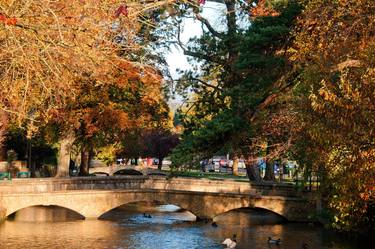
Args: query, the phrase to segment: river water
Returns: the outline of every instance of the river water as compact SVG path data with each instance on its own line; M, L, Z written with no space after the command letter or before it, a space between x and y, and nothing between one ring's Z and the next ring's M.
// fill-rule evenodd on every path
M31 207L18 212L0 225L0 249L53 249L57 248L66 249L123 249L127 248L138 249L210 249L223 248L220 243L227 237L237 234L237 248L262 249L300 249L303 242L307 243L310 249L359 249L371 247L361 247L354 242L347 239L326 231L321 226L285 222L278 216L269 212L261 210L242 209L226 213L215 218L217 227L205 222L195 222L195 216L172 205L157 205L149 203L138 203L120 207L102 216L100 220L84 220L78 215L68 210L56 207ZM281 238L282 246L270 245L266 242L268 237ZM145 217L143 213L151 215L151 218Z

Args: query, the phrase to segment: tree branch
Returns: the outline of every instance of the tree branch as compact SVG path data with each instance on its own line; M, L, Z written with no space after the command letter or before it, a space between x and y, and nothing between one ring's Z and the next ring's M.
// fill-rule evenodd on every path
M261 110L262 110L274 102L280 94L289 90L294 86L294 82L292 81L289 82L289 83L279 88L277 92L270 94L261 99L249 116L249 120L252 121L256 118L256 114ZM281 81L288 81L291 77L295 75L295 72L291 72L285 77L280 78L274 85L276 86L281 83L279 82Z
M183 51L185 55L191 56L197 58L203 59L207 61L208 61L222 65L223 64L225 64L225 61L214 57L215 56L209 56L209 55L194 51L188 50L182 42L180 38L181 29L179 24L178 26L177 37L177 43L179 46Z
M223 89L218 86L213 85L206 82L198 78L190 78L190 79L198 82L207 87L209 87L217 90L221 90Z
M195 15L197 19L198 20L202 22L205 26L211 33L213 35L218 38L223 38L224 34L221 33L216 31L209 22L209 21L202 16L198 13L195 13Z

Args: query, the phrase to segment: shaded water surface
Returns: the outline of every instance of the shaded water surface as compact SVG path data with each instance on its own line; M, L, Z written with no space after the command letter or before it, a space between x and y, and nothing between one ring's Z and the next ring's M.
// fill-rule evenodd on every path
M194 222L195 218L191 213L181 210L172 205L155 205L148 203L138 203L136 204L123 206L103 215L100 220L83 220L81 216L65 209L54 207L32 207L20 211L0 225L0 249L10 249L17 248L38 249L53 249L57 248L76 249L115 249L126 248L143 249L166 248L186 249L203 248L207 249L223 248L220 243L225 238L237 234L238 248L268 249L272 248L283 249L300 249L303 242L307 243L310 249L355 249L364 248L351 241L341 238L324 230L320 227L304 224L286 223L278 216L262 210L241 209L218 216L215 220L218 226L214 227L210 223L200 222ZM267 244L267 237L282 238L283 244L279 246ZM143 213L151 215L151 218L145 217Z

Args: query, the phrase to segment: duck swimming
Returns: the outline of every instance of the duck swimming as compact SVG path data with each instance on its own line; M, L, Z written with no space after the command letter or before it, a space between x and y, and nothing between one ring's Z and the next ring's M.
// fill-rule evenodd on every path
M143 213L143 217L146 218L151 218L153 217L149 214L147 214Z
M231 238L227 238L221 243L224 245L225 245L227 249L232 249L236 248L237 243L236 238L236 234L235 234L232 236L232 240Z
M268 237L268 243L270 244L274 244L278 245L282 244L282 242L280 238L276 240L277 239L273 239L270 237Z

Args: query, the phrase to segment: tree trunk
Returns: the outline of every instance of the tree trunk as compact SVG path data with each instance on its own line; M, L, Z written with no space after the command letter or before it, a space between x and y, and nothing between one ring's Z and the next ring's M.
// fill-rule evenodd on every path
M79 173L80 176L88 176L89 174L89 169L91 165L91 161L92 161L94 155L93 150L93 144L91 139L88 139L87 143L82 145L81 154L81 161Z
M275 180L274 167L274 162L268 159L265 160L266 163L265 174L263 179L267 181L273 181Z
M227 20L227 27L228 29L227 34L227 38L230 38L225 42L227 43L228 55L228 61L230 64L234 64L233 63L238 56L238 51L236 50L234 45L233 44L238 40L234 40L236 36L235 36L237 31L238 31L236 19L236 1L234 0L227 0L229 1L225 1L225 3L227 10L226 18Z
M36 162L33 162L32 159L32 144L31 139L27 139L27 165L30 171L30 173L31 177L35 177L35 168L36 168L35 166Z
M268 157L270 153L270 148L269 150L268 141L265 150L265 156L263 157L266 164L265 173L264 178L263 179L267 181L275 181L274 166L274 161L269 159Z
M284 171L284 164L282 163L280 163L279 170L279 180L280 182L283 181Z
M260 182L261 181L261 177L259 172L258 165L253 162L253 160L248 160L246 163L246 167L247 175L250 181Z
M0 161L6 161L7 159L7 155L6 151L7 151L6 145L4 140L3 144L1 141L0 143ZM0 139L1 140L1 137ZM4 139L5 141L5 138Z
M57 172L55 177L68 177L69 175L70 154L71 148L74 141L74 135L70 134L60 140L60 148L58 160Z
M89 154L90 154L88 150L84 147L81 152L81 161L79 173L80 176L85 176L89 175L89 162L90 158Z
M90 146L89 153L88 168L89 169L92 165L92 161L94 157L94 151L92 143Z
M236 176L238 176L238 170L239 158L236 156L234 156L234 158L232 168L232 174Z
M163 157L159 157L158 160L158 170L162 170L162 165Z
M6 112L0 110L0 161L7 161L7 154L6 139L7 131L9 120L9 118Z

